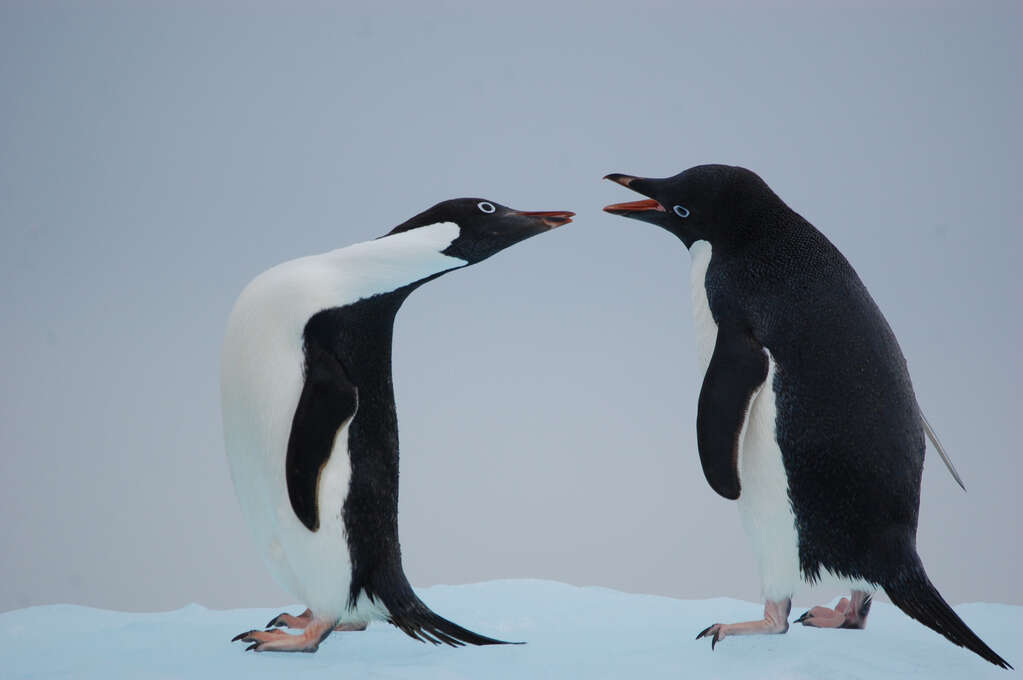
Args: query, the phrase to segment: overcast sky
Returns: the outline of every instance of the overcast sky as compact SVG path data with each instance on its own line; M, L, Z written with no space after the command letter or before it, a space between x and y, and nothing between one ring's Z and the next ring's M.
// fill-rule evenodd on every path
M706 161L749 166L835 243L855 266L901 340L921 405L948 447L970 491L961 492L930 449L924 471L918 547L932 579L952 603L982 600L1022 604L1019 420L1021 411L1023 148L1023 10L1018 2L810 8L798 2L741 5L623 2L598 3L404 3L370 10L352 3L73 3L10 1L0 4L0 319L0 546L0 610L58 601L129 610L168 609L195 602L214 607L273 606L293 600L270 579L242 521L223 456L217 364L227 313L246 281L277 262L374 238L441 199L480 195L523 210L576 210L575 222L417 290L397 316L394 365L402 448L400 526L405 571L416 586L530 576L688 598L723 596L759 599L759 579L735 504L716 495L704 480L694 442L699 382L689 300L689 256L677 240L652 226L603 214L600 207L636 196L600 178L609 171L664 176ZM838 592L803 591L796 604L824 601Z

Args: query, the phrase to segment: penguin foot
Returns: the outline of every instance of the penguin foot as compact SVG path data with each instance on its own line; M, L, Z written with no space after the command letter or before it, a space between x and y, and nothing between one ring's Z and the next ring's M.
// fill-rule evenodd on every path
M245 650L259 652L269 651L292 652L306 652L311 653L317 651L319 645L334 629L335 622L316 619L311 616L301 634L293 635L279 629L267 630L252 630L239 634L233 638L231 642L240 641L253 643Z
M716 623L706 628L697 635L696 639L711 637L712 651L718 642L728 636L758 634L784 634L788 629L787 617L791 610L791 601L789 597L778 601L772 601L768 600L765 604L764 616L762 620L730 624Z
M285 613L281 613L266 624L265 628L269 629L277 627L286 627L292 629L297 629L304 630L312 619L311 610L307 608L302 614L295 616ZM364 631L368 624L365 622L340 622L332 630L339 632L343 632Z
M869 613L871 602L871 595L863 591L853 590L850 599L843 597L836 605L834 609L818 606L812 608L795 620L796 623L801 623L805 626L824 628L864 629L866 625L866 620Z

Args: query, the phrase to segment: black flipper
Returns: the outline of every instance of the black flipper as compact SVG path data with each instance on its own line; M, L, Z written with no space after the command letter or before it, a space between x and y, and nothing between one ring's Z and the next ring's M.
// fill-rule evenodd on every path
M698 404L697 435L700 458L707 481L717 493L728 499L737 499L741 492L738 469L739 438L752 396L766 378L769 366L764 348L746 330L735 325L722 323L718 328L715 348L703 382Z
M996 653L973 632L959 617L943 598L929 580L917 556L913 565L908 568L893 582L883 584L885 590L892 602L908 615L939 633L955 644L967 648L991 663L1003 668L1012 669L1011 665Z
M414 592L400 567L392 565L390 569L381 569L374 573L372 584L365 589L371 599L379 599L386 607L389 613L389 622L416 640L438 644L442 643L455 647L466 644L479 645L512 644L524 644L520 642L508 642L487 637L464 628L436 614L423 603Z
M301 522L311 531L318 531L317 489L320 473L330 457L337 433L346 422L354 416L358 407L357 391L337 359L307 335L305 345L305 383L293 419L288 445L286 461L286 478L291 505Z

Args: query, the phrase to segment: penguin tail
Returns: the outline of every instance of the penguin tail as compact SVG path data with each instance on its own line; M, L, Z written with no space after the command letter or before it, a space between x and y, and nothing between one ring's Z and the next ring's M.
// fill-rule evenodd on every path
M525 644L521 642L508 642L481 635L460 626L436 614L415 594L403 573L392 573L390 579L378 579L374 586L366 591L371 599L379 599L387 609L389 622L414 639L435 644L446 644L457 648L466 644L477 645Z
M508 642L481 635L460 626L438 615L431 610L416 596L412 593L412 599L396 607L388 606L390 622L411 637L418 640L435 644L443 643L452 646L477 645L525 644L520 642Z
M895 581L883 585L891 601L909 616L942 635L955 644L966 648L993 664L1006 669L1013 669L1011 665L994 651L974 633L943 598L927 577L918 557L914 556L916 564Z

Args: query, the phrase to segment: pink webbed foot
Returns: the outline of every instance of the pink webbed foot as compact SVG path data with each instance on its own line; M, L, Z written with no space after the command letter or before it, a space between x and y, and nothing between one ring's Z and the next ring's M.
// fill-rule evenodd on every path
M791 603L790 598L778 601L772 601L768 600L765 604L764 616L762 620L730 624L713 624L699 633L695 638L711 637L712 649L727 636L758 634L783 634L789 629L787 618L791 609Z
M312 618L311 610L307 609L304 612L296 616L285 613L280 614L266 624L265 628L284 627L292 629L305 629L308 625ZM333 630L339 632L345 632L362 631L366 629L368 624L365 622L341 622L334 626Z
M871 595L863 591L853 591L851 600L843 597L837 604L834 609L818 606L814 607L796 619L795 623L801 623L805 626L824 628L864 629L871 604Z
M311 653L317 651L319 645L334 629L335 621L318 619L310 615L301 634L293 635L279 629L265 630L252 630L235 636L232 641L240 641L253 643L245 650L259 652L269 651L290 652L306 652Z

